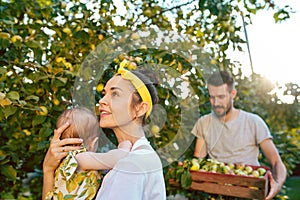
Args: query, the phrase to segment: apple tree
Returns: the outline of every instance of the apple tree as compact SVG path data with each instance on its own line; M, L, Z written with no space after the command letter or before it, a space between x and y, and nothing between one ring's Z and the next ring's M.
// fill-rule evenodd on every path
M226 53L227 49L242 50L242 44L246 42L241 35L243 31L242 24L238 23L242 15L247 23L251 23L251 15L262 9L273 9L275 22L289 18L290 7L279 7L271 1L211 1L207 0L191 1L136 1L130 0L118 1L52 0L7 0L0 3L0 134L0 157L1 199L40 199L42 186L42 162L51 138L57 117L72 101L73 97L72 92L77 77L91 72L85 71L82 75L80 70L83 63L93 51L97 50L97 46L125 31L136 31L155 27L169 31L174 31L192 38L201 50L205 49L207 53L203 53L203 64L208 68L216 68L240 71L241 67L228 59ZM104 82L116 71L116 66L126 58L133 63L132 67L138 67L143 64L150 64L154 66L163 65L169 67L179 75L185 75L195 94L189 98L196 99L195 106L187 109L200 109L202 114L209 112L208 96L205 87L205 75L187 59L172 53L140 46L136 50L115 56L103 78L95 86L94 90L96 98L100 98ZM292 160L294 147L291 140L299 135L299 123L288 123L292 121L278 116L284 116L287 109L292 112L299 112L299 108L295 109L299 102L295 102L295 107L273 101L276 96L263 95L271 89L269 88L259 92L260 85L270 85L260 82L253 82L244 79L237 73L241 94L240 106L257 112L264 116L272 128L277 132L287 133L288 137L280 137L279 141L284 140L288 146L279 146L285 156L286 163L292 168L296 161ZM160 130L159 137L155 137L158 129L154 123L149 129L153 134L150 140L156 148L166 145L177 135L181 138L185 138L189 133L189 129L180 129L181 120L197 119L196 115L184 119L180 118L181 109L176 106L178 99L174 90L166 90L166 85L161 85L158 89L161 106L165 108L168 117ZM104 48L96 54L104 59L108 54L109 48ZM192 149L191 145L182 157L189 156ZM181 80L174 83L174 89L181 84ZM182 46L182 50L189 51L186 47ZM275 113L274 107L279 108ZM124 38L125 45L128 38ZM251 101L258 101L257 105ZM131 35L130 39L136 39Z

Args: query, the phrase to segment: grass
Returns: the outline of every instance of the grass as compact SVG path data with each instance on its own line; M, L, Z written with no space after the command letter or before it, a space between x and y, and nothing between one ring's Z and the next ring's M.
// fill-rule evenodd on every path
M287 187L287 195L289 196L289 200L299 200L300 198L300 176L295 176L287 178L285 186L286 185Z

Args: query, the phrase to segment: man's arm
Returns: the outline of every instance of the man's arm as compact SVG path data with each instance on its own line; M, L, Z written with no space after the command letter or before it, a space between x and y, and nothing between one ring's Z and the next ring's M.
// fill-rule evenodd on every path
M194 157L201 158L202 158L206 157L207 153L207 151L205 141L203 138L197 138L196 141L194 153Z
M282 161L278 152L272 140L273 139L267 139L260 143L260 146L264 154L270 163L272 167L272 174L269 174L270 184L271 188L268 195L265 199L271 199L277 195L280 191L286 179L287 173L286 167L285 166Z

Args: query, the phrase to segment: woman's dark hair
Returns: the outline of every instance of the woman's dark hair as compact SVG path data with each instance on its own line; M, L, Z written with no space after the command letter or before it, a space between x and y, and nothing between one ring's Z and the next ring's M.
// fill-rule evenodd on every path
M139 69L141 70L131 71L135 76L136 76L144 83L148 90L151 96L152 103L153 105L157 103L159 99L158 96L157 92L156 87L158 84L158 79L156 75L153 71L146 69ZM141 101L141 96L140 99Z

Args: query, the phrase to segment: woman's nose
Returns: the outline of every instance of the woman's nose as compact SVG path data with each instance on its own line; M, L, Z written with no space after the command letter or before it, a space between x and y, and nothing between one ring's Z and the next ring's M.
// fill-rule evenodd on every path
M107 105L107 98L105 94L99 101L99 104L102 105Z

